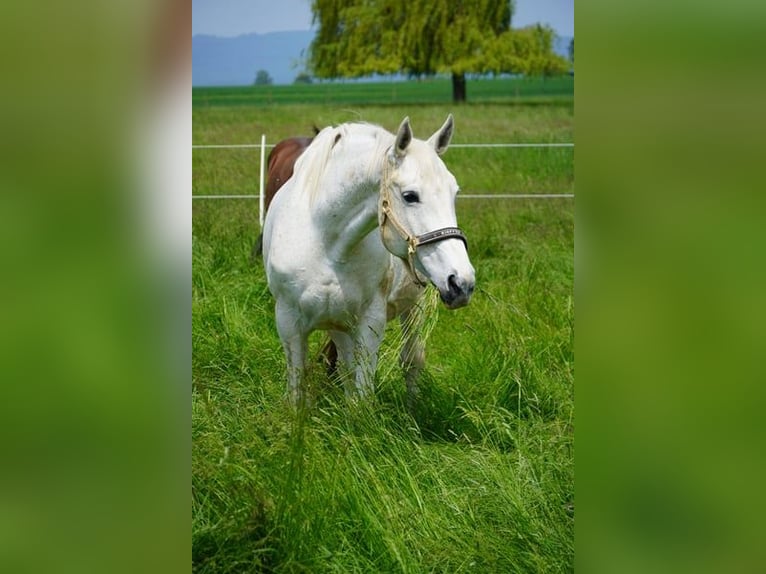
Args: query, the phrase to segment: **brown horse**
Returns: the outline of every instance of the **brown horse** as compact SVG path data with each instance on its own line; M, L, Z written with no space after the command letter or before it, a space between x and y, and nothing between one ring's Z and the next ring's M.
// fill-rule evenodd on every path
M292 176L295 163L297 159L309 145L313 141L313 137L293 137L281 141L275 145L269 154L267 162L267 171L268 177L264 197L264 214L267 210L277 192L288 179ZM251 262L261 256L262 246L262 232L254 244L251 254ZM319 130L314 127L315 135Z

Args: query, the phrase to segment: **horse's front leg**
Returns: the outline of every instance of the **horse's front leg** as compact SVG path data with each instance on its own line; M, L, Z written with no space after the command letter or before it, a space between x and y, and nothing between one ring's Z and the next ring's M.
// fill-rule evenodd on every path
M386 321L384 305L378 305L376 310L371 309L366 312L359 324L348 332L332 331L331 336L336 345L345 381L346 396L350 398L356 393L360 397L372 396L374 389L374 379L377 366L378 353L384 334ZM349 385L352 380L353 386Z
M293 406L300 407L305 405L305 395L303 387L303 381L306 368L306 361L308 341L308 333L301 327L300 314L282 302L277 301L275 312L277 330L281 340L286 358L287 365L288 391L289 398Z
M361 359L357 364L355 375L356 389L361 396L371 396L374 391L374 381L377 365L379 349L383 339L386 322L384 308L380 314L370 318L360 326L356 345Z

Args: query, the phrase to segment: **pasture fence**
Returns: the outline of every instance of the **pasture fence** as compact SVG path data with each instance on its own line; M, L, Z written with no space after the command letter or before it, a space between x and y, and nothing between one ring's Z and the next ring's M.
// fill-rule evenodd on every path
M264 206L265 150L273 147L277 144L266 144L266 134L262 134L260 143L230 144L193 144L191 149L260 149L259 194L193 194L191 199L213 199L220 200L239 199L246 200L259 199L259 223L263 226L265 213ZM550 193L498 194L480 193L470 194L462 193L458 195L458 199L574 199L574 193ZM450 148L574 148L574 143L568 142L530 142L528 143L480 143L450 144Z
M567 147L574 147L574 143L475 143L473 144L450 144L449 148L544 148ZM237 149L260 148L273 148L277 144L265 144L265 136L261 135L264 139L264 143L241 144L200 144L192 145L192 149Z
M569 193L554 194L544 193L520 194L469 194L459 193L457 199L553 199L557 199L574 198L574 193ZM191 199L262 199L262 194L212 194L208 195L194 194Z

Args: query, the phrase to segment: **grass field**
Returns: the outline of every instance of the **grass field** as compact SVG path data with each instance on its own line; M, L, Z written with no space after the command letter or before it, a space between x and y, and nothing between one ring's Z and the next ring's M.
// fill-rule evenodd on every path
M193 206L193 446L192 510L193 570L197 572L565 572L573 570L574 492L574 350L573 268L574 200L458 200L458 220L469 237L471 258L477 272L477 291L470 307L454 312L436 308L420 402L414 418L406 413L404 381L391 356L398 330L393 324L387 333L374 402L353 407L317 367L311 378L323 393L317 405L303 416L296 416L285 403L284 361L262 266L249 264L249 251L258 231L256 200L195 200ZM254 143L265 132L272 143L288 136L310 133L311 126L360 119L394 130L404 115L410 115L416 137L428 137L452 110L456 121L455 142L573 142L574 117L571 97L552 104L516 105L480 99L455 109L446 102L426 105L311 103L208 105L194 92L193 143ZM573 149L450 149L443 158L465 192L516 193L573 192L574 183ZM197 149L193 152L194 194L258 193L258 150ZM314 351L322 343L319 336L311 338Z
M326 105L363 104L388 104L392 105L413 104L449 104L452 96L451 80L446 78L435 78L416 81L342 82L268 86L226 87L201 87L193 89L193 103L195 108L223 106L246 106L314 102ZM570 105L574 91L574 79L572 75L546 78L520 78L476 79L467 81L468 101L498 102L533 105L549 105L553 104Z

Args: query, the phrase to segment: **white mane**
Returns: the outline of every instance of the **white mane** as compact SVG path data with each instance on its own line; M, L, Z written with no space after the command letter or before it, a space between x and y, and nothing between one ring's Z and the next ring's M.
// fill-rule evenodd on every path
M297 160L294 167L295 186L308 196L312 204L320 193L320 183L329 165L343 156L343 161L367 161L367 175L371 178L378 177L386 151L394 139L393 135L380 126L362 122L342 123L335 127L323 128L310 145ZM361 148L358 139L374 139L375 143L371 158L363 158L359 155Z

